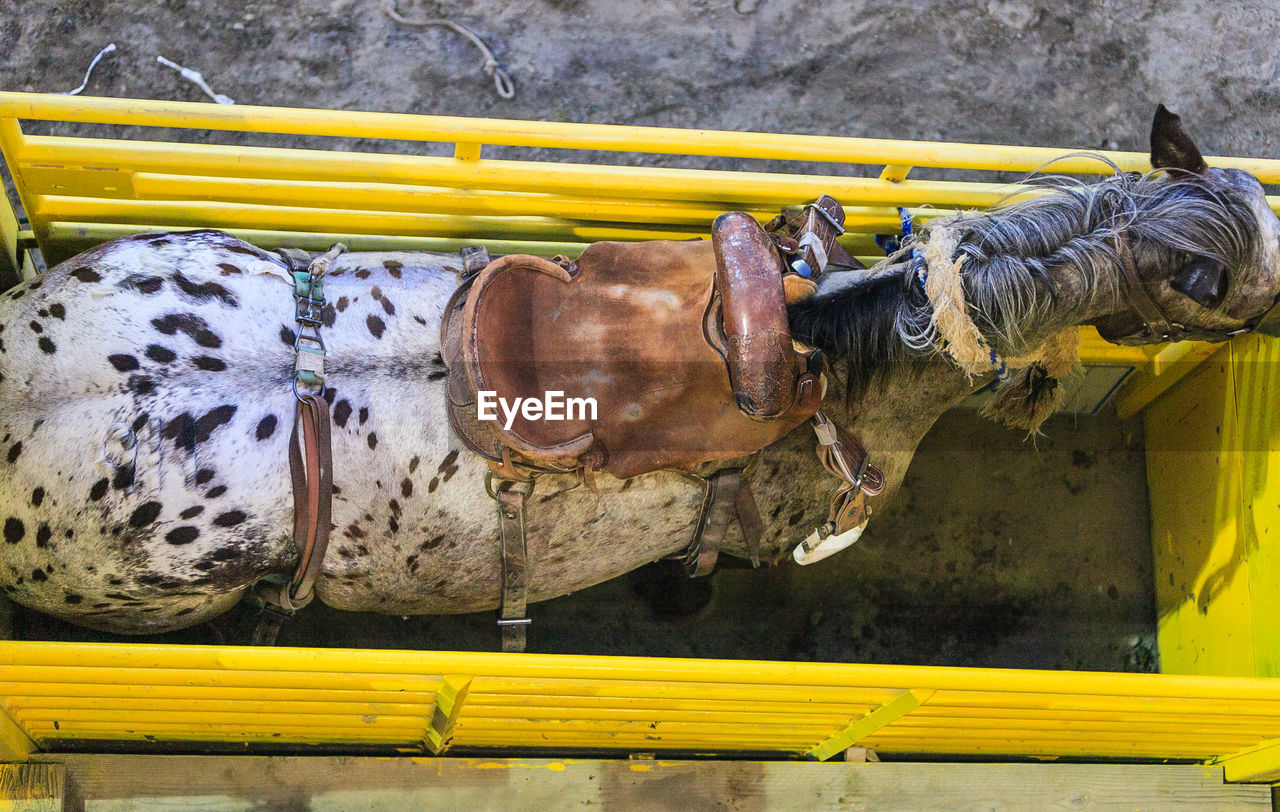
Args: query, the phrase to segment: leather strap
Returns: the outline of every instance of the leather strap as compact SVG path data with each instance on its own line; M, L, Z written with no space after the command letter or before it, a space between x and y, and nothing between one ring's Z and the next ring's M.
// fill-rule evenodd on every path
M1121 236L1113 240L1113 245L1119 257L1124 290L1130 305L1152 335L1165 340L1175 340L1181 336L1181 331L1169 322L1160 308L1151 297L1138 271L1132 251L1127 240Z
M885 483L882 471L870 464L868 452L854 435L828 418L823 412L819 411L813 418L814 430L818 440L817 454L825 469L830 473L869 495L877 495L882 492Z
M332 453L330 437L330 418L328 402L319 395L303 395L298 398L295 423L290 442L290 466L293 485L295 514L294 539L300 550L300 557L288 590L281 594L282 608L296 610L308 604L312 600L314 583L322 566L330 535L332 496Z
M704 577L713 571L731 520L736 517L746 543L753 566L758 567L760 562L760 546L764 531L764 524L749 484L743 477L744 468L721 469L705 479L706 490L694 537L679 558L683 562L690 577Z
M501 592L498 624L502 634L502 648L504 652L524 652L526 645L526 628L531 622L526 613L528 577L525 514L525 502L529 489L520 484L502 482L493 492L498 508L501 542Z
M748 481L742 480L739 485L735 499L735 510L740 529L746 542L753 567L760 567L760 545L764 530L764 525L755 498Z
M735 499L741 480L741 469L724 469L707 478L705 492L697 529L684 557L684 562L690 577L704 577L712 572L718 559L719 550L734 512Z
M819 442L817 453L825 470L844 481L832 501L827 523L818 528L793 551L793 558L802 565L812 563L845 548L857 540L871 512L866 503L866 497L878 494L884 489L884 475L869 462L867 451L852 434L836 424L819 411L813 418L814 429Z

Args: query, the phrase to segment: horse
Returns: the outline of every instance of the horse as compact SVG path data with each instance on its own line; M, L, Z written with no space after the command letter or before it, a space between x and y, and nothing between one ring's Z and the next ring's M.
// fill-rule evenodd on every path
M77 624L121 634L175 631L228 612L264 576L291 572L296 565L288 452L294 407L294 283L281 257L216 230L134 235L99 245L0 295L0 586L10 600ZM954 269L953 280L982 351L997 359L1033 358L1065 331L1092 324L1108 339L1143 344L1183 335L1220 339L1258 326L1280 295L1280 227L1256 178L1240 170L1209 168L1174 116L1164 113L1152 129L1152 173L1117 173L1094 183L1058 179L1033 196L985 211L935 219L918 231L912 248L931 247ZM439 322L457 283L458 255L421 252L353 252L336 257L325 279L328 400L332 409L333 533L315 589L321 601L339 609L403 615L476 612L500 604L499 520L483 485L488 466L452 435L446 414ZM909 248L867 269L826 274L812 297L789 306L793 337L824 352L839 372L823 409L858 435L885 478L877 510L894 497L919 441L943 412L1008 371L964 366L939 334L938 305L920 283L936 266ZM593 489L570 476L544 475L528 509L529 599L543 601L610 579L679 551L691 537L704 489L677 472L658 472L624 480L598 475ZM778 563L821 517L833 486L813 455L813 438L794 432L760 452L752 477L765 528L760 557ZM1004 386L1043 412L1057 381L1030 362ZM745 541L731 532L725 550L747 556Z

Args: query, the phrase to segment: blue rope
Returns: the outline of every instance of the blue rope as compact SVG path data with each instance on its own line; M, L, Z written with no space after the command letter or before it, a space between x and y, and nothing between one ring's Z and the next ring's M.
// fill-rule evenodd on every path
M877 245L888 256L900 250L907 239L913 235L913 230L910 212L904 207L897 208L901 224L901 235L877 234L874 238Z

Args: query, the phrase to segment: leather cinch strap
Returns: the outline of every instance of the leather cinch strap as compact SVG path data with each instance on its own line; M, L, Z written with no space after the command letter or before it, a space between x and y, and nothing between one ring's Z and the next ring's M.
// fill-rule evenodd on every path
M313 259L306 252L296 249L281 249L280 254L287 262L294 279L297 329L295 344L295 378L293 390L297 400L294 425L290 436L289 461L294 503L294 542L299 554L297 566L288 582L282 582L278 576L269 576L255 584L254 591L264 607L252 636L253 645L273 645L283 622L313 599L315 582L322 567L330 535L333 484L329 405L323 396L325 346L319 332L323 304L323 277L329 266L347 248L338 243L325 254ZM314 393L303 391L299 387L319 389Z
M694 536L685 551L678 555L690 577L702 577L710 574L714 569L730 523L736 517L747 545L752 565L758 567L760 558L760 545L765 527L749 484L743 477L744 467L719 470L705 479L705 494Z
M531 490L531 484L500 481L492 492L497 503L501 538L501 589L498 625L502 636L503 652L524 652L526 645L526 628L531 622L527 615L528 567L525 515L525 501Z
M300 550L300 559L289 588L281 597L290 604L283 608L296 610L305 606L313 598L313 587L322 565L330 534L332 495L332 464L330 434L330 415L327 401L318 395L306 395L299 398L290 445L290 464L295 508L294 539Z

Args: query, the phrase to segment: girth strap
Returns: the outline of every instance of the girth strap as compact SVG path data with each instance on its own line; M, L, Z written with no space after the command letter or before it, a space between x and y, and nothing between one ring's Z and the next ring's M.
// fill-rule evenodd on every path
M337 244L315 260L299 249L281 249L280 254L288 263L295 285L296 321L294 393L296 397L295 419L290 438L289 461L294 504L294 542L299 554L297 566L287 583L276 574L260 580L253 590L264 606L251 640L254 645L273 645L283 622L313 599L315 582L322 568L330 536L333 482L329 403L324 397L324 368L325 346L319 332L323 305L323 278L331 263L347 249L341 244ZM302 391L310 386L319 392Z
M498 511L501 541L501 589L498 625L501 631L503 652L524 652L526 645L526 628L532 621L527 617L528 563L525 512L525 501L532 489L531 483L499 481L492 490Z
M731 520L736 517L747 545L753 566L759 567L760 547L764 526L749 483L743 478L744 468L721 469L703 480L706 488L696 531L689 545L679 557L691 577L703 577L713 572Z
M290 442L290 466L295 502L294 538L300 549L300 558L287 592L280 597L289 603L284 608L300 609L309 603L313 596L313 586L322 566L330 535L332 496L332 454L330 436L330 416L328 402L318 395L305 395L298 398L295 423Z

